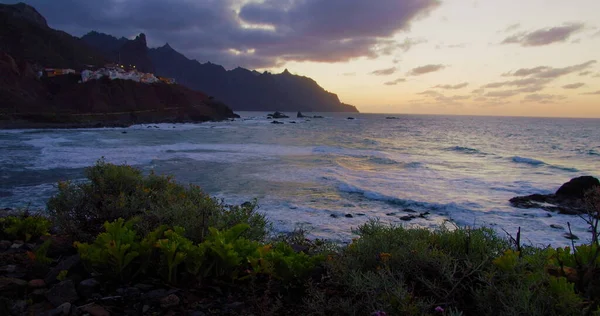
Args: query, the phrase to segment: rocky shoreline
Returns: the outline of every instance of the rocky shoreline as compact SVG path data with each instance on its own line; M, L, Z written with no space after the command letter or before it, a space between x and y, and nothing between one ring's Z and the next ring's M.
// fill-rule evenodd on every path
M584 176L575 178L564 184L553 194L544 195L542 194L536 194L525 196L518 196L510 199L511 206L524 209L537 208L552 212L557 212L561 214L574 215L581 215L586 213L586 205L584 200L586 193L596 187L600 187L600 182L597 178L590 176Z

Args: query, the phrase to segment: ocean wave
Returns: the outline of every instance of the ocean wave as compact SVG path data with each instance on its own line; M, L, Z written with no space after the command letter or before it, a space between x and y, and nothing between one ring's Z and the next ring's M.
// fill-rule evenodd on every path
M549 167L553 169L555 169L570 172L579 172L580 170L576 168L566 167L562 166L550 165Z
M547 164L543 161L531 158L516 156L515 156L511 158L512 161L516 163L521 163L536 166L540 166L545 165Z
M486 154L480 151L480 150L468 147L456 146L452 146L454 147L445 148L445 150L450 151L454 151L463 153L468 154Z
M464 212L473 213L474 211L466 207L463 207L456 203L445 203L447 204L440 203L416 201L415 200L398 198L374 191L363 189L348 183L343 182L338 186L338 190L345 193L358 194L370 200L383 202L404 208L411 208L424 211L434 211L440 213L449 214L459 212ZM476 207L480 207L478 203L470 202L471 206Z
M593 150L588 150L587 153L587 155L594 156L600 156L600 152L597 151L592 149Z
M510 159L514 162L517 163L527 164L533 166L546 166L553 169L565 171L570 172L579 172L580 170L576 168L557 165L552 165L540 160L535 159L531 158L516 156L515 156Z
M398 164L398 161L389 158L381 157L372 157L368 158L368 160L370 163L386 165L393 165Z

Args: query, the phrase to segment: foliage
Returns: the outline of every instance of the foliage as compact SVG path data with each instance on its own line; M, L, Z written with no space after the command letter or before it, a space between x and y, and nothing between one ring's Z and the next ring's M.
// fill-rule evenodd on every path
M22 216L10 216L3 219L2 225L5 233L13 238L19 238L29 242L33 238L37 238L48 234L48 231L51 226L51 222L43 216L23 214Z
M57 276L56 278L58 281L62 281L66 280L68 274L68 270L61 270Z
M104 224L105 232L98 235L94 243L91 244L76 242L74 244L78 251L82 260L88 263L91 270L102 273L108 273L122 280L127 276L132 275L133 265L129 265L132 261L140 256L140 252L143 252L142 245L138 240L136 232L133 229L134 221L125 221L121 218L112 223L107 222Z
M101 225L106 221L110 222L120 218L128 220L134 217L140 218L136 225L141 234L149 233L162 224L172 227L178 226L185 229L185 237L200 243L208 233L208 228L227 229L241 223L247 223L251 228L244 232L245 237L254 240L261 240L268 234L269 224L263 215L257 212L257 202L236 206L228 205L203 193L199 186L191 185L187 187L176 183L171 177L157 175L152 173L145 177L141 170L125 165L114 165L99 159L96 165L86 169L87 183L59 182L58 193L50 199L47 206L49 211L61 230L83 241L91 241L101 230Z
M34 262L39 264L44 265L50 264L53 260L47 256L48 251L51 245L52 245L52 239L48 239L45 241L37 248L32 252L30 251L27 253L30 259Z

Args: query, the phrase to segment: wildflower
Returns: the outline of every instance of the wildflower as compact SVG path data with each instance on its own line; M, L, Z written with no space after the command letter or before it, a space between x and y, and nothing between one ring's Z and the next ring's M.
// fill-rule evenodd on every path
M389 260L391 256L391 254L389 253L380 253L379 256L381 260L381 261L385 262L389 261Z
M444 310L441 306L437 306L435 309L436 312L443 313L444 311Z
M382 311L376 311L372 313L371 316L387 316L386 312Z

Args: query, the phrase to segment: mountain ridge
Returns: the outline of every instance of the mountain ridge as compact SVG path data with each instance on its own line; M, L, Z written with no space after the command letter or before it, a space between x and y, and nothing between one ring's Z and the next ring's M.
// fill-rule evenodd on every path
M341 102L336 94L326 91L312 78L291 74L287 68L281 74L272 74L268 72L260 73L254 70L238 67L227 71L223 66L209 62L201 63L194 59L190 59L167 43L162 46L148 49L145 53L140 51L137 57L127 60L138 67L147 67L139 62L150 59L157 75L175 78L177 82L196 90L203 91L227 104L235 110L240 111L279 111L330 112L359 112L355 107ZM108 34L92 31L80 38L91 46L104 51L106 46L114 47L121 45L120 50L122 56L127 44L121 44L123 40ZM110 44L104 44L107 38L111 39ZM146 37L143 33L138 36Z

